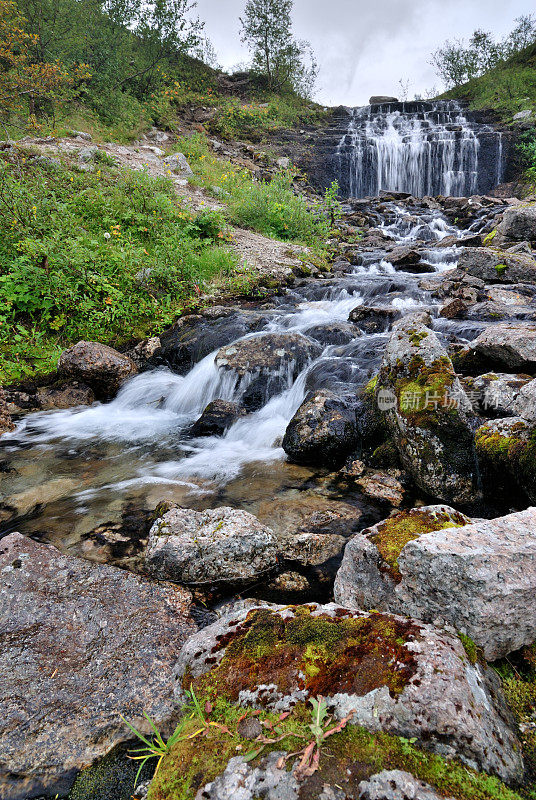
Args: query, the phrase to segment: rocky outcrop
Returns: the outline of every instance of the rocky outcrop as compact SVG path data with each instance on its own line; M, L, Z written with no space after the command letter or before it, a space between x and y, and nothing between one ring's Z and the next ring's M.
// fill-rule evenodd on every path
M80 381L89 386L101 397L106 398L114 396L124 383L138 371L136 366L130 358L107 346L96 342L89 342L81 341L66 350L61 354L58 365L58 371L60 375Z
M120 718L121 713L143 731L150 732L142 712L147 712L161 731L171 730L178 709L172 697L171 667L185 639L197 630L189 612L190 594L180 589L156 585L125 571L60 554L54 547L37 543L18 534L11 534L0 541L0 568L3 583L0 599L0 629L2 633L0 703L0 795L7 800L21 800L43 794L50 796L67 792L78 771L93 763L119 743L130 740L132 735Z
M359 784L359 800L445 800L444 796L439 794L429 785L406 772L399 770L384 770ZM452 798L445 799L452 800Z
M200 418L194 423L190 430L190 434L195 437L208 436L222 436L235 421L240 417L245 415L244 411L237 403L217 399L208 404Z
M397 588L397 593L406 613L426 621L443 619L471 638L482 650L486 658L492 661L533 642L536 638L536 610L533 603L536 590L536 509L531 509L496 519L479 521L463 527L435 532L409 542L404 548L398 559L402 579Z
M289 387L305 366L320 354L322 348L316 343L299 333L279 334L274 333L256 336L239 341L218 351L215 358L216 365L220 370L231 372L245 385L241 400L244 407L249 411L258 409L272 396Z
M10 413L9 413L3 389L0 386L0 436L5 432L15 429L11 419Z
M468 504L479 498L480 492L477 463L473 444L472 421L472 407L454 370L452 363L440 341L431 329L410 317L397 323L386 348L376 387L376 401L398 450L403 465L418 486L429 494L447 503Z
M481 367L496 368L500 370L524 372L531 374L536 373L536 325L532 323L502 323L486 328L470 345L461 363L462 368L466 363L469 370Z
M521 776L523 767L519 748L495 673L477 663L471 664L459 639L428 625L392 615L353 612L336 605L318 606L310 603L306 606L268 607L235 611L192 637L184 647L176 667L178 702L184 699L184 688L193 687L200 697L210 685L213 695L241 704L282 712L309 698L322 695L337 720L353 712L350 722L373 731L382 731L407 738L445 757L458 757L467 764L515 782Z
M397 613L406 613L395 590L402 579L398 560L408 542L434 531L471 524L471 519L452 508L444 505L436 505L399 512L354 536L346 547L341 566L335 579L334 592L335 601L346 607L366 610L375 609Z
M319 466L336 466L342 464L350 452L354 450L359 441L359 435L356 418L356 403L349 398L340 397L328 390L321 390L305 400L288 425L283 440L283 448L291 460L297 463Z
M247 512L226 507L200 512L183 508L172 508L164 513L152 526L146 551L145 562L149 573L156 578L194 586L225 585L239 586L249 583L274 570L277 563L276 547L272 531Z
M477 248L463 248L460 253L459 268L463 270L469 275L482 279L487 283L505 283L512 284L517 282L536 283L536 261L532 256L512 253L508 251L485 247Z
M518 241L527 241L536 242L536 205L533 204L529 205L521 205L508 208L504 213L503 218L498 228L498 233L506 239Z

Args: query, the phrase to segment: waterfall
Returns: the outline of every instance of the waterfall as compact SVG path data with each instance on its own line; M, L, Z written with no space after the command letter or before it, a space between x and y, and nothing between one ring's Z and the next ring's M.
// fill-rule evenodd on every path
M487 192L500 182L503 170L503 149L502 134L487 125L471 120L456 101L416 102L392 103L352 109L347 129L337 145L335 161L342 194L354 197L376 196L383 190L406 192L415 196L435 195L464 196Z

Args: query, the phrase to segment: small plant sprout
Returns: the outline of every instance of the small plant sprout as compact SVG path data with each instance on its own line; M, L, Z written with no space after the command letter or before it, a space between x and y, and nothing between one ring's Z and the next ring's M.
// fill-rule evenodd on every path
M121 719L141 742L145 745L138 749L132 750L128 756L131 760L139 761L140 765L136 775L134 787L136 786L143 768L148 761L153 758L158 759L155 771L156 774L164 757L176 743L194 738L204 733L209 725L214 723L209 723L205 716L212 710L210 704L206 704L204 712L193 689L187 693L190 701L187 707L187 712L182 718L174 732L168 740L164 741L160 733L148 714L144 712L143 715L148 722L154 734L153 738L148 738L137 729L121 715ZM202 727L188 735L184 735L186 723L194 717L198 718Z

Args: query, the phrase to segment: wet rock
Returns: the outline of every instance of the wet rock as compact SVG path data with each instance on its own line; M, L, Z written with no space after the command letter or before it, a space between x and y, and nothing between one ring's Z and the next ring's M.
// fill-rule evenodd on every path
M520 412L516 409L515 402L521 389L529 380L527 376L491 372L474 378L466 378L462 380L466 393L472 403L476 413L483 413L488 416L515 416Z
M0 521L8 521L14 518L30 514L42 507L72 493L81 486L81 482L74 478L61 477L63 478L54 478L36 486L31 486L13 495L3 495L0 507Z
M536 380L522 383L518 378L517 388L518 392L512 404L514 416L519 416L526 420L533 425L536 425Z
M41 387L31 384L20 389L10 389L5 391L5 398L8 410L12 414L25 414L38 411L61 410L80 406L91 405L95 400L95 395L92 389L85 384L78 381L59 381L51 385Z
M215 358L215 363L220 370L233 372L238 380L246 382L241 398L242 405L248 410L258 410L271 397L289 387L304 367L320 354L322 348L316 343L299 333L279 334L274 333L256 336L234 343L218 351Z
M507 418L488 421L477 430L475 436L476 448L486 493L493 498L504 495L506 501L510 503L514 488L519 491L532 502L536 502L536 428L523 418L514 416Z
M91 387L100 397L110 397L116 394L123 384L138 371L136 366L130 358L107 346L96 342L81 341L66 350L61 354L58 365L58 371L60 375L80 381Z
M222 507L216 509L199 512L183 508L172 508L156 521L151 529L145 558L146 566L151 575L161 580L170 580L189 585L247 584L268 573L276 567L277 561L275 541L272 531L260 523L257 518L245 511Z
M528 255L518 254L486 247L465 248L461 251L459 261L459 268L463 269L470 275L478 277L488 283L512 283L519 282L536 283L536 260Z
M536 640L536 610L533 602L536 590L536 509L530 509L495 519L478 521L461 528L436 532L412 541L405 546L398 559L402 580L396 589L406 613L427 621L442 619L470 637L483 652L487 660L494 661Z
M472 422L473 410L443 346L429 327L403 320L393 332L387 346L376 386L376 401L400 455L401 462L419 488L444 502L466 504L480 497L478 470L473 443Z
M358 478L355 482L365 496L377 502L386 503L394 507L398 507L402 505L405 497L406 490L404 485L401 481L402 475L401 471L397 469L393 469L388 471L369 471L364 475Z
M307 334L310 338L314 339L324 346L331 345L343 345L349 343L361 335L361 332L353 325L349 323L332 323L330 324L318 325L307 330Z
M281 555L287 560L296 562L303 566L316 566L324 564L334 558L340 559L347 541L343 535L310 533L304 532L296 535L283 543Z
M284 596L290 597L303 596L309 594L311 590L309 582L306 576L294 571L288 571L278 575L267 585L268 595L274 594L277 595L279 600L282 601Z
M10 414L7 405L4 392L0 386L0 435L6 432L14 429L14 425L12 422Z
M508 305L492 301L485 301L474 304L467 315L468 319L473 319L481 321L497 321L502 320L506 321L523 320L536 320L536 307L523 305L517 306L509 304Z
M429 785L406 772L399 770L384 770L359 784L359 800L444 800L444 795L440 795Z
M179 374L186 374L197 363L214 351L245 335L258 329L262 325L263 317L256 312L242 311L231 308L215 307L207 310L203 315L189 315L181 318L169 329L160 335L161 349L155 362L165 364Z
M536 205L531 205L521 205L508 208L504 213L502 221L498 227L498 231L501 235L510 240L527 241L536 242Z
M222 436L235 421L240 417L245 415L244 410L236 403L217 399L208 404L200 418L194 423L190 430L190 434L195 437L206 436Z
M127 353L127 354L134 362L139 370L141 371L152 368L155 362L155 360L161 350L161 342L159 337L152 337L138 343L134 348Z
M440 316L449 319L463 318L466 314L468 310L468 306L464 301L459 298L455 298L446 302L442 307L440 311Z
M349 321L357 325L364 333L369 334L380 333L388 330L391 324L401 316L401 312L393 308L386 308L362 306L358 306L350 312Z
M525 305L531 302L535 295L535 287L528 285L518 285L514 286L493 286L487 287L486 292L489 300L508 306L508 305L519 306Z
M418 264L421 258L421 254L420 251L410 247L397 247L389 253L388 260L394 267L403 267Z
M182 651L176 667L176 694L179 701L184 697L183 680L201 696L208 686L219 696L242 705L284 711L309 698L322 694L335 717L341 719L352 711L351 723L374 730L415 739L417 744L449 758L456 757L475 768L495 773L507 781L519 780L523 770L520 747L512 728L512 720L503 700L498 675L478 663L471 664L458 637L412 620L392 615L351 611L334 604L320 606L311 603L305 606L248 609L232 613L190 638ZM309 669L313 652L315 669Z
M399 512L354 536L346 546L342 563L335 580L334 597L336 602L348 608L375 609L397 613L406 613L395 590L402 579L398 563L399 556L408 542L434 531L469 524L472 520L447 505L434 505Z
M0 566L3 588L0 600L0 612L3 643L0 653L1 686L0 693L2 753L0 757L0 794L7 800L62 794L69 789L78 772L133 736L121 720L120 713L147 732L150 731L141 713L147 712L162 731L171 731L178 709L172 695L171 666L186 638L197 629L189 613L190 595L183 590L155 585L128 572L62 555L53 546L39 544L16 533L0 541Z
M342 464L349 453L354 450L359 441L359 435L356 417L356 404L349 398L340 397L328 390L322 390L305 400L288 425L283 440L283 448L291 460L297 463L319 466L334 466Z
M489 368L494 368L526 372L532 374L536 371L536 325L532 323L502 323L486 328L470 345L465 359L469 365L474 364Z
M373 105L394 103L398 103L398 98L390 96L372 96L369 100L369 105ZM405 198L410 195L404 194Z

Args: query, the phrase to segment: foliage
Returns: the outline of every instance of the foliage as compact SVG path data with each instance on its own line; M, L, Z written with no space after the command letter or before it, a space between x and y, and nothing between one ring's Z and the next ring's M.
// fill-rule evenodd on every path
M502 41L496 42L491 33L479 29L474 31L467 45L463 40L448 41L433 53L431 62L440 77L449 88L459 86L495 68L500 62L504 62L536 41L536 16L529 14L517 18L515 27Z
M321 747L318 765L321 778L347 789L347 793L357 796L359 782L385 769L399 769L407 771L436 788L439 794L461 800L521 800L521 795L504 785L498 778L475 771L453 760L448 761L418 746L417 741L381 733L370 733L357 725L343 724L326 739L325 701L318 697L312 714L303 704L298 704L292 711L279 714L243 708L218 698L211 709L209 719L219 724L210 727L207 733L196 738L185 738L170 749L149 789L149 800L192 800L199 789L223 772L230 758L241 754L255 766L258 758L273 750L286 751L280 764L294 763L299 770L304 751L311 743L311 725L318 726ZM251 717L258 719L263 731L253 743L240 735L241 723ZM185 733L195 733L197 728L195 720L188 720ZM307 779L309 773L306 764L300 778ZM309 788L307 784L302 788L307 792Z
M76 171L67 165L41 162L22 151L14 160L7 156L0 163L0 326L1 380L10 380L49 367L63 346L83 338L117 345L126 338L158 332L171 323L190 300L209 290L215 279L228 285L241 278L236 255L224 247L226 234L222 215L207 212L197 216L178 202L171 184L162 179L154 179L142 173L123 172L102 163L94 173Z
M291 14L294 0L247 0L243 18L241 18L242 32L242 41L246 43L251 52L253 69L266 77L269 89L281 90L290 87L306 96L311 96L317 76L317 65L311 47L307 42L295 40L292 34Z
M56 102L71 100L81 91L83 81L91 77L85 64L80 64L69 71L62 63L46 61L35 63L31 57L32 50L37 40L37 36L28 34L24 29L26 21L19 12L15 3L10 0L0 0L0 115L6 117L14 113L23 113L27 111L33 118L43 105L53 108Z

